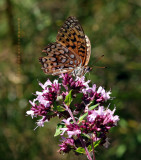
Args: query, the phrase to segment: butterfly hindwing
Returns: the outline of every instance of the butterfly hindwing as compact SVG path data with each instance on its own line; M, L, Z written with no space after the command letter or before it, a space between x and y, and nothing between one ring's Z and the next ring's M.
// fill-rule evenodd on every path
M81 61L77 54L74 53L67 48L56 42L48 45L42 52L43 52L47 55L44 57L40 57L39 60L41 62L43 71L47 74L51 74L56 75L60 74L60 72L62 73L66 73L70 72L81 63Z

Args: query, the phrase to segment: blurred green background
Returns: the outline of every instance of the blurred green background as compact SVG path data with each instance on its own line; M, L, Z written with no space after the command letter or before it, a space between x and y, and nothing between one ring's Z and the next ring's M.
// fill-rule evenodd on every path
M58 119L53 119L42 128L39 128L34 131L36 119L34 120L26 116L26 111L30 109L29 100L35 98L33 93L41 89L38 84L38 80L44 83L48 77L53 80L55 77L44 75L37 58L41 56L41 50L49 43L55 41L57 33L59 29L68 16L76 16L80 22L86 34L90 39L92 47L92 52L89 64L95 69L89 74L87 74L87 78L98 85L103 85L107 90L112 89L112 97L116 97L111 106L116 105L117 109L116 113L120 116L119 125L111 130L109 137L110 145L108 149L100 147L96 152L96 160L108 159L113 160L137 160L141 159L141 110L140 106L141 102L141 79L140 75L141 71L141 0L51 0L27 0L23 1L13 0L0 0L0 7L0 90L0 160L43 160L75 160L86 160L85 156L76 157L73 153L64 155L57 153L59 141L59 139L54 137L55 127ZM107 66L109 69L101 69L94 67L94 60L104 54L105 56L95 65L100 66Z

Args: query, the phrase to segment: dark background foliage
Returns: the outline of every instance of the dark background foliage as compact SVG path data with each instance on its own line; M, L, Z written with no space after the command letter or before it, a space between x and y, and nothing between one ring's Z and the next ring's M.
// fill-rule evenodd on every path
M44 159L61 160L67 160L82 159L86 160L85 156L76 157L73 153L66 155L57 153L59 140L58 138L54 138L55 127L58 119L53 119L42 128L33 130L36 126L35 121L30 117L26 117L26 111L30 109L29 99L33 99L36 90L41 90L38 84L38 80L44 83L47 78L54 79L54 76L45 76L37 59L41 56L41 50L49 43L55 41L58 30L68 16L76 16L79 20L85 32L90 39L92 47L92 52L89 64L95 69L86 76L94 83L104 86L107 90L112 89L112 97L116 97L110 106L113 108L115 103L117 109L116 113L120 116L119 124L109 133L110 143L109 149L105 149L101 147L96 150L96 160L108 159L113 160L137 160L141 159L141 126L140 122L141 118L141 111L140 107L141 99L141 77L139 77L141 70L141 31L141 0L51 0L27 0L23 1L13 0L0 0L0 39L2 43L0 43L0 131L0 160L7 160L31 159L38 160ZM102 66L107 66L109 69L101 69L94 67L96 58L104 54L105 56L95 65Z

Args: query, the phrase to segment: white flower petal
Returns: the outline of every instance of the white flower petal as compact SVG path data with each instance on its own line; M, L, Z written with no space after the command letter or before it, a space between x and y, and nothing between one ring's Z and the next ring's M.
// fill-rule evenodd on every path
M26 114L31 116L33 120L34 115L34 111L30 110L26 112Z

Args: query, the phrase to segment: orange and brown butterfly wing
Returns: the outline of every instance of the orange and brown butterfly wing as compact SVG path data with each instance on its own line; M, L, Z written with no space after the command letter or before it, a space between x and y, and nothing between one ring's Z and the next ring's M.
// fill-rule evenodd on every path
M81 59L81 61L82 67L85 63L87 55L87 51L85 35L83 30L77 19L74 17L69 17L65 22L61 28L60 29L57 36L56 41L61 44L67 48L71 51L77 54Z
M39 58L40 63L41 61L43 71L47 74L58 75L62 73L71 73L74 69L74 68L78 66L81 62L80 57L79 59L78 55L71 51L70 50L59 43L55 42L55 43L50 44L41 52L43 52L47 55Z
M43 71L47 74L58 75L62 73L69 73L73 72L74 69L78 70L78 68L83 72L83 67L81 66L87 66L88 63L90 58L91 51L90 47L91 48L90 42L87 36L85 35L83 30L77 19L74 17L69 17L59 31L56 40L57 42L50 44L42 51L47 54L46 55L45 57L40 57L39 60L41 62Z

